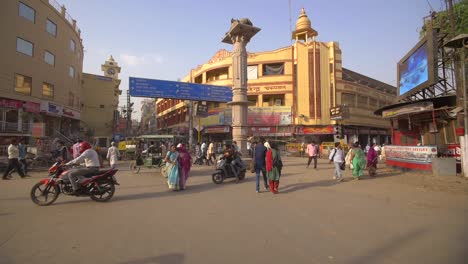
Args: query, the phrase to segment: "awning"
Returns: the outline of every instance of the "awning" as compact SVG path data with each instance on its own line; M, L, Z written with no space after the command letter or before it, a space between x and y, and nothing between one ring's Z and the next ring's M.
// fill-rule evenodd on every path
M452 96L447 96L431 98L408 102L404 102L386 106L379 109L374 112L374 114L380 116L385 117L382 113L389 113L386 118L394 117L400 115L404 114L415 113L415 111L407 112L414 107L415 110L420 110L419 112L431 111L433 109L436 109L444 107L455 107L457 103L456 100L456 95L450 95ZM389 111L397 111L393 115ZM428 109L431 107L429 103L432 103L432 109Z

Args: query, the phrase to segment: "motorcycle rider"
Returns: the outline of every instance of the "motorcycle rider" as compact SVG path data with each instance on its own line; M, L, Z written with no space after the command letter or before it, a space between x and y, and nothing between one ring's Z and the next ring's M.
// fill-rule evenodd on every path
M231 170L236 178L239 180L238 175L238 171L237 169L234 161L237 159L237 155L235 150L233 150L232 146L228 144L225 144L224 147L225 147L223 155L226 160L226 164L228 164L231 168Z
M72 160L64 165L68 165L79 164L84 161L85 163L85 168L75 168L67 171L64 177L69 179L73 189L74 193L77 193L79 187L77 184L77 180L83 176L92 173L96 173L99 171L100 165L98 153L94 150L89 142L84 141L80 143L79 147L80 155L76 158Z

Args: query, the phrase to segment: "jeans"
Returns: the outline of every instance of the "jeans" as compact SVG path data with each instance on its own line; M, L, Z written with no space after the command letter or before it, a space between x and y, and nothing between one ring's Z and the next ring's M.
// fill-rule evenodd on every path
M255 168L256 174L256 191L260 191L259 183L260 179L260 171L262 172L263 176L264 183L265 189L268 189L268 183L266 175L266 169L264 168L257 168L257 167Z
M335 166L335 175L337 179L342 179L342 172L340 166L342 162L333 162Z

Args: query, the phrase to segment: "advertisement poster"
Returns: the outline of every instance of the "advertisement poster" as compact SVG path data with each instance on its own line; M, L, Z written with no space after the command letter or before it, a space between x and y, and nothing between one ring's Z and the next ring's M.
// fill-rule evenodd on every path
M37 138L44 137L45 135L45 123L33 123L32 130L32 136Z
M387 164L396 166L409 168L416 169L423 169L427 170L432 168L432 159L437 157L437 146L394 146L390 145L384 148Z

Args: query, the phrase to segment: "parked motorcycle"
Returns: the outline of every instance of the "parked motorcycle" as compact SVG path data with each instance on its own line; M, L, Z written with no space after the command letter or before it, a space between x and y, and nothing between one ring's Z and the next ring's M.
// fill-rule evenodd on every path
M236 178L235 174L232 170L231 164L227 163L225 158L223 157L217 161L216 170L216 172L212 174L212 179L215 184L220 184L227 178ZM236 158L234 162L238 172L238 175L237 180L239 181L244 179L246 174L246 167L243 161L242 161L240 157Z
M63 179L63 177L69 168L58 161L49 168L49 178L42 179L32 187L30 194L31 200L36 204L42 206L52 205L56 200L61 192L66 195L79 196L88 196L93 200L99 202L105 202L109 200L113 197L115 190L115 185L119 185L114 175L118 169L101 170L96 173L85 175L83 176L86 178L78 180L78 185L80 188L74 194L72 186L68 179Z

